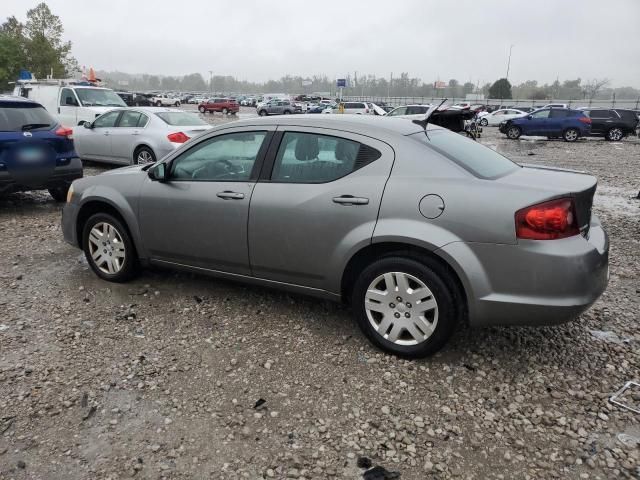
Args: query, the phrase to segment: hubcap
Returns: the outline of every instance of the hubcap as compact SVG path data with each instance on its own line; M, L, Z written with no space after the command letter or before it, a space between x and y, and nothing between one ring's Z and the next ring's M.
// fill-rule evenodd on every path
M514 127L509 130L509 136L512 138L516 138L518 135L518 129Z
M619 140L622 138L622 134L621 130L617 129L613 129L610 133L610 138L615 141Z
M126 255L124 243L120 234L114 226L106 222L102 222L95 225L91 230L89 236L89 249L92 260L100 271L109 274L116 274L121 270L124 264Z
M424 282L409 274L401 272L390 272L379 276L370 283L365 296L365 309L368 320L376 332L385 339L398 345L407 346L416 345L425 341L433 334L438 322L438 306L434 295Z
M143 151L140 151L137 158L139 164L147 163L151 163L153 160L153 158L150 152L146 150L141 150Z
M576 139L578 135L576 131L574 130L568 130L565 136L567 140L574 140Z

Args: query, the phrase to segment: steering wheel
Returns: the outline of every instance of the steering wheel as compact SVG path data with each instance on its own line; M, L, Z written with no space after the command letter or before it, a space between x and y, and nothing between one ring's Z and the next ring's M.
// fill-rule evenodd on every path
M192 179L198 179L202 178L207 179L220 179L229 178L236 174L235 167L232 162L227 159L221 159L213 163L207 164L193 171L192 176L191 174Z

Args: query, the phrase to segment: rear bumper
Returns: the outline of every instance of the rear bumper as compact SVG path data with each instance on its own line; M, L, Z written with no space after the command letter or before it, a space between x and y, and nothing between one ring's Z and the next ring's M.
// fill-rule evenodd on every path
M591 306L606 289L609 273L608 259L609 243L607 234L596 220L592 224L588 239L581 236L549 241L520 241L518 245L476 244L455 242L438 250L458 271L463 281L467 295L470 324L475 326L498 325L550 325L570 321Z
M30 179L16 178L8 171L0 171L0 194L5 194L22 191L39 190L63 187L70 185L73 181L83 176L83 170L80 158L71 158L67 165L60 165L55 168L50 175L45 178Z

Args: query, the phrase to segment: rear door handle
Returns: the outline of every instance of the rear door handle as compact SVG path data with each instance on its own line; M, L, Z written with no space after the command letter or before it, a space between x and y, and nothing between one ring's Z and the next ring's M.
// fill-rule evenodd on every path
M134 131L133 130L132 135L138 135L141 133L138 131Z
M334 203L345 205L366 205L370 202L368 198L360 197L355 197L351 195L341 195L343 196L335 197L332 199Z
M225 191L217 193L217 197L221 198L225 200L231 199L236 200L244 199L245 195L243 193L228 191Z

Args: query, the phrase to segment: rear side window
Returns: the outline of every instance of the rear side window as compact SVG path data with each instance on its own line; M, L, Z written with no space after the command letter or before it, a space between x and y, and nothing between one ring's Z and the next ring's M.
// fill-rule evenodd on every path
M131 111L124 111L120 119L117 126L125 128L137 127L141 115L139 112Z
M57 123L44 108L37 104L21 103L0 103L0 131L13 131L42 130L50 128Z
M470 172L475 176L484 179L495 179L511 173L521 167L515 163L491 149L458 134L444 129L429 130L428 137L422 132L411 135L411 137L425 144Z
M565 118L568 116L572 116L572 112L562 109L551 109L550 117L553 118ZM577 114L581 115L581 111Z
M275 182L298 183L324 183L333 181L345 176L362 167L378 159L381 155L379 151L373 148L348 139L324 135L294 132L286 132L283 136L273 169L271 180Z
M592 118L610 118L610 114L609 110L591 110L588 115Z

